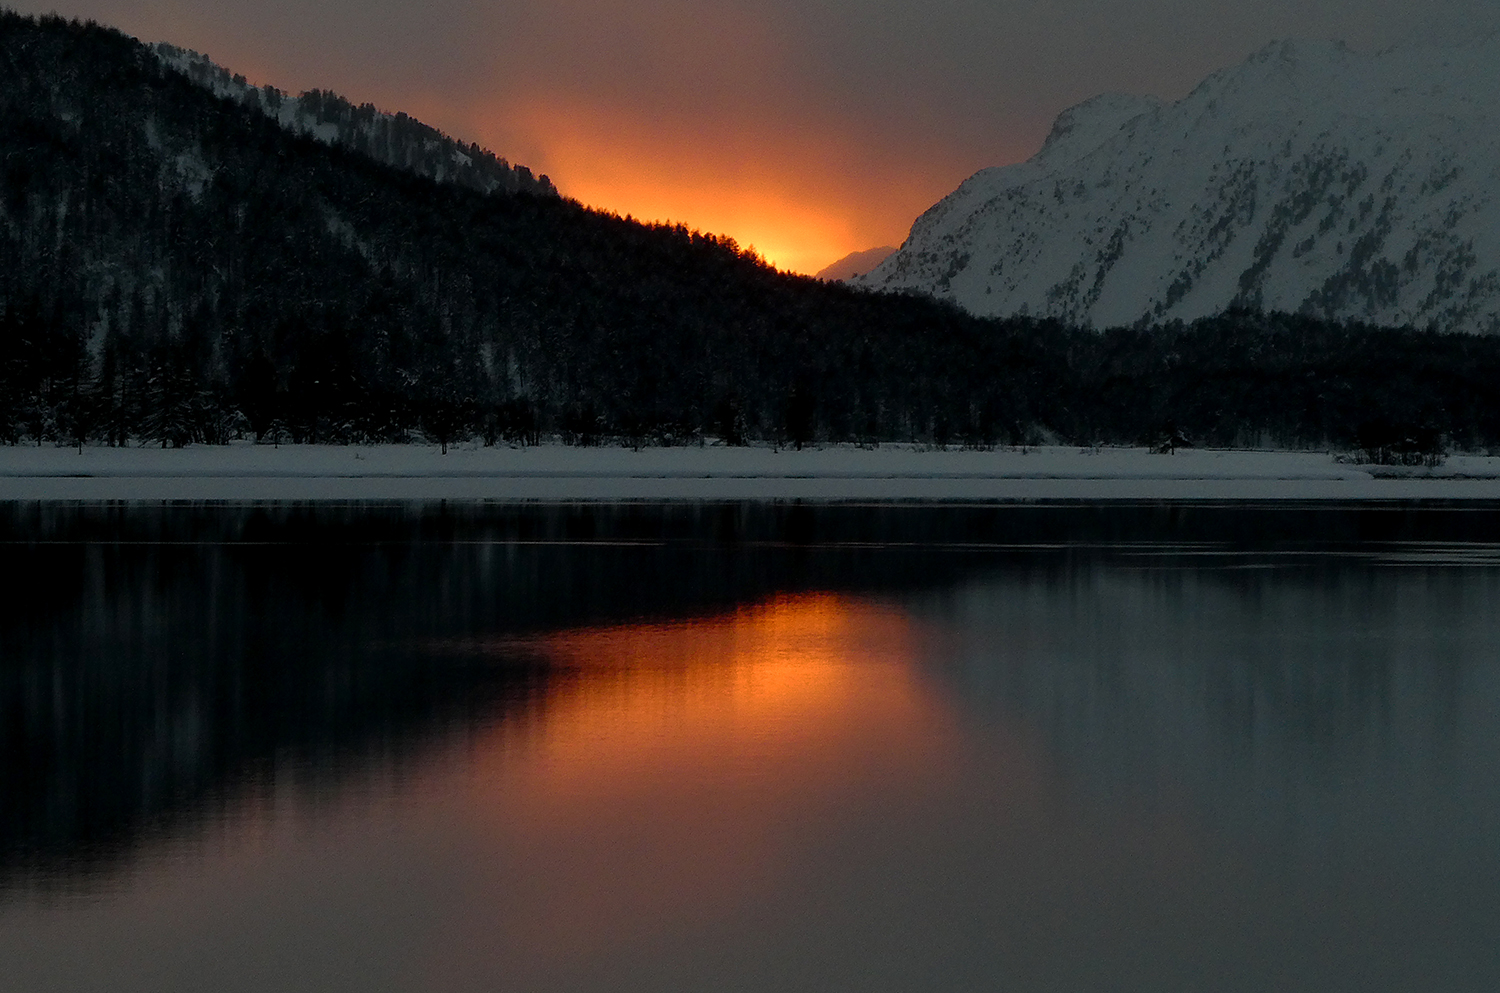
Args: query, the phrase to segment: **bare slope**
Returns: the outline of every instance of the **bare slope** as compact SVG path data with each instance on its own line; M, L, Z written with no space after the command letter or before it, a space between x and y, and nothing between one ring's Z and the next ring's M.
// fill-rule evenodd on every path
M1177 104L1109 94L1062 113L1041 152L1023 164L981 171L917 220L903 249L858 283L930 292L983 315L1029 314L1096 326L1201 317L1236 306L1299 312L1327 318L1487 331L1500 329L1500 37L1459 49L1401 48L1366 57L1333 43L1280 42L1267 47L1241 65L1215 73Z

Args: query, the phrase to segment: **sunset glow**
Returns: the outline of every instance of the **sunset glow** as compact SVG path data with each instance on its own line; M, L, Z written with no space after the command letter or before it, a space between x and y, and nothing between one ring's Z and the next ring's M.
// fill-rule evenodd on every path
M642 115L627 108L601 108L542 100L494 111L478 124L485 134L520 133L517 145L537 148L532 161L567 195L588 205L644 221L682 223L690 228L729 236L782 270L811 274L847 254L881 244L900 244L914 218L963 175L936 177L862 160L860 149L809 121L789 125L785 120L705 121L690 115Z
M347 11L335 2L280 6L208 5L181 0L69 0L64 15L99 18L147 41L161 40L202 52L252 81L292 92L320 88L416 118L551 177L563 194L599 209L730 236L785 270L812 273L851 252L902 243L914 219L979 169L1025 160L1039 148L1058 112L1102 92L1179 97L1210 71L1237 62L1275 37L1342 37L1358 49L1377 50L1402 40L1482 37L1499 23L1493 6L1440 14L1427 6L1383 7L1360 19L1332 2L1279 6L1275 12L1242 10L1227 21L1183 17L1175 5L1132 7L1124 23L1115 9L1080 3L860 7L839 2L745 4L673 0L558 0L545 4L477 4L439 0L419 6L374 0ZM47 11L57 4L18 0L20 10Z

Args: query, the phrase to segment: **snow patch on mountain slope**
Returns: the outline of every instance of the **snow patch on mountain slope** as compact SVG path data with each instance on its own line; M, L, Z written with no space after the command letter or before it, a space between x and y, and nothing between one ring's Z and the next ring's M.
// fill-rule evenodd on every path
M1044 147L1026 163L981 171L918 219L902 249L859 282L865 286L926 291L984 315L1029 314L1094 326L1201 317L1239 306L1300 312L1331 318L1500 332L1500 36L1462 48L1400 48L1366 57L1335 43L1278 42L1239 65L1214 74L1178 103L1115 95L1098 97L1061 114Z
M162 63L217 95L259 111L288 131L309 136L328 145L348 148L382 162L442 182L454 183L486 193L522 191L555 196L556 191L547 176L534 176L527 167L512 164L477 145L460 142L402 113L388 115L367 104L356 106L334 94L315 90L294 97L271 86L257 87L198 53L160 42L150 48Z

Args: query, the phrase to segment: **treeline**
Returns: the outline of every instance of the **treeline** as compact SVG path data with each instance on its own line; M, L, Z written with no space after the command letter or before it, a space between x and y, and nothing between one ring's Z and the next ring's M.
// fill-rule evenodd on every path
M1375 461L1415 461L1448 447L1476 450L1500 446L1500 337L1325 321L1297 315L1234 312L1193 322L1071 335L1075 348L1071 371L1083 391L1084 403L1058 422L1068 440L1095 439L1108 442L1161 442L1176 432L1199 444L1230 447L1333 447L1365 449Z
M776 272L729 239L611 216L551 195L478 191L436 182L353 150L289 133L260 112L194 84L137 42L97 25L0 15L0 437L9 442L206 444L237 437L299 442L448 441L605 443L897 441L979 446L1041 442L1136 443L1175 438L1208 444L1353 445L1363 437L1445 437L1463 448L1500 444L1500 414L1492 386L1500 369L1500 339L1333 325L1282 315L1233 314L1189 325L1090 333L1039 320L983 320L925 298L876 294Z

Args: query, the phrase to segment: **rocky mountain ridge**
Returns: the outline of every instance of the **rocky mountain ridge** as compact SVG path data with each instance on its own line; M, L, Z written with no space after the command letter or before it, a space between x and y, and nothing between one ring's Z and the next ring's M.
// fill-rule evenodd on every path
M404 113L384 113L368 103L357 105L330 91L310 90L296 97L269 85L258 87L199 53L159 42L149 48L167 66L214 93L267 116L287 130L364 154L378 161L439 182L455 183L483 193L526 192L543 195L558 193L546 175L537 176L526 166L513 164L474 143L466 144Z

